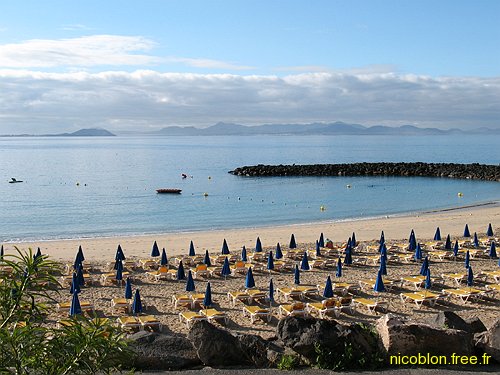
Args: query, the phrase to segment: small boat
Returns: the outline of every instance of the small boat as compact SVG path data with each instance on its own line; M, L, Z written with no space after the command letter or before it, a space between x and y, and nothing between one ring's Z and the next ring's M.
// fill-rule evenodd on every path
M11 183L19 183L23 182L22 180L18 180L14 178L10 178L12 179L8 182Z
M180 194L182 190L180 189L166 188L162 188L164 189L156 189L157 193L162 194Z

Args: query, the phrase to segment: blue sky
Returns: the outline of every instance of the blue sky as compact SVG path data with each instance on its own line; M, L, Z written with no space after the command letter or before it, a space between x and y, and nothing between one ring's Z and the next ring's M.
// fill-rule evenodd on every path
M347 1L206 1L30 1L21 0L3 3L0 8L0 133L64 131L93 126L104 127L111 130L154 129L170 125L206 126L218 121L235 122L243 124L346 121L370 125L376 124L430 126L444 128L499 127L500 109L500 28L498 24L500 2L495 0Z

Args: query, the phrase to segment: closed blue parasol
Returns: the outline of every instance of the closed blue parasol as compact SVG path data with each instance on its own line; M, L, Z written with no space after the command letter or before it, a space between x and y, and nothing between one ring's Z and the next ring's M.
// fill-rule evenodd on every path
M114 264L113 269L116 271L121 264L123 267L123 264L121 260L116 260Z
M253 275L252 269L250 266L246 275L245 282L245 288L250 289L255 287L255 283Z
M374 285L374 291L379 292L384 292L385 290L385 288L380 270L378 272L376 281Z
M189 270L186 284L186 290L187 292L191 292L195 291L195 285L191 270Z
M163 248L162 251L160 263L160 265L164 266L168 264L168 259L167 257L165 248Z
M207 282L207 283L203 305L206 308L212 306L212 296L210 282Z
M491 223L489 223L488 228L486 234L487 236L492 237L494 234Z
M345 265L351 265L353 263L352 258L352 251L350 247L347 247L345 251L345 255L344 262Z
M119 260L121 261L126 259L123 251L120 244L119 243L115 256L115 260Z
M469 229L468 224L466 224L464 230L463 237L471 237Z
M125 299L132 299L133 293L132 295L132 290L131 281L129 277L127 277L125 287Z
M241 255L241 259L243 262L247 262L247 251L245 245L243 245Z
M414 230L412 228L411 233L409 239L409 250L411 251L415 251L417 247L417 242Z
M182 259L179 263L177 271L177 280L184 280L186 278L183 264Z
M470 255L469 250L467 250L465 258L465 260L464 264L466 269L470 267Z
M116 275L115 278L117 281L121 281L123 278L122 271L123 273L123 263L121 261L117 261Z
M379 243L380 244L384 243L385 241L384 231L382 231L381 234L380 238Z
M429 261L427 256L425 257L420 270L420 275L425 276L429 267Z
M451 250L452 248L450 233L449 235L448 233L445 244L445 249L447 250Z
M294 284L299 285L300 283L300 271L298 265L295 266L294 277Z
M305 271L310 270L310 268L308 260L307 252L305 251L303 255L303 257L301 263L300 269Z
M70 288L70 294L73 294L78 293L81 291L79 281L78 283L78 278L76 273L73 273L72 278L72 280Z
M83 272L83 267L84 266L80 265L76 273L77 277L78 284L81 286L84 286L85 284L85 280Z
M476 232L474 232L473 241L474 248L475 246L476 248L479 247L479 242L478 237Z
M274 264L273 253L271 250L268 255L267 264L267 269L270 271L274 269Z
M210 267L211 265L211 261L208 250L206 250L203 262L207 267Z
M192 240L190 242L189 252L188 255L191 256L195 256L196 254L194 244Z
M385 255L381 254L380 259L380 265L379 270L382 275L387 275L387 259Z
M156 241L154 241L154 242L151 253L151 257L159 257L160 255L159 249Z
M415 260L421 260L422 258L422 252L421 248L419 244L417 244L417 247L416 247L414 256Z
M276 259L280 259L283 258L283 254L279 242L278 242L276 247L275 256Z
M292 233L289 245L289 248L292 249L296 248L297 246L294 234Z
M318 243L320 247L325 247L324 236L323 232L322 234L321 232Z
M72 301L70 307L69 314L70 316L74 316L82 313L81 307L79 299L78 294L76 291L75 293L73 293Z
M353 248L356 247L357 242L356 239L355 232L353 232L352 235L351 240L351 244Z
M473 273L472 268L470 265L468 269L467 280L467 286L472 287L473 285L474 276Z
M498 257L497 256L496 249L496 245L494 241L491 241L489 253L489 257L494 258Z
M323 293L323 297L326 298L332 298L334 294L332 284L331 278L332 277L328 276L326 281L325 286Z
M223 255L227 255L231 253L230 252L228 245L227 244L226 238L225 240L224 238L222 247L221 252Z
M261 252L263 251L261 241L259 237L257 237L256 243L255 252Z
M427 268L426 276L424 286L425 289L430 289L432 285L431 281L430 272L430 268Z
M143 312L143 308L139 291L139 289L136 289L133 300L131 308L132 312L132 314L136 315Z
M381 248L382 246L382 248L380 252L380 254L387 257L387 248L385 243L383 244L382 244Z
M83 262L85 259L81 245L80 244L77 254L77 256L80 260L80 262Z
M221 272L221 276L222 276L225 278L231 274L231 271L229 261L227 255L224 260Z
M434 240L437 241L441 241L441 236L440 229L441 228L437 227L434 237Z
M274 302L274 287L273 280L271 277L269 285L269 301L270 303Z
M342 262L341 258L339 258L337 264L336 273L336 277L342 277Z
M36 259L42 256L41 250L39 246L37 249L36 255L35 253L34 258L35 259Z
M456 240L453 248L453 253L454 257L457 257L458 255L459 247L458 240Z
M4 247L5 246L1 245L0 252L0 260L3 260L4 254Z
M317 256L315 257L320 257L321 255L320 246L319 241L316 241L315 245L316 249L315 255Z

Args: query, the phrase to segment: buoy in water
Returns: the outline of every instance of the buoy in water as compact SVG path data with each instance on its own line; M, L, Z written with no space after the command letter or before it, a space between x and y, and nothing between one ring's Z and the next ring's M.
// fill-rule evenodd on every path
M351 186L352 185L348 184L347 183L346 188L351 188Z
M325 211L326 209L326 207L322 205L321 207L320 205L320 211Z
M463 195L464 194L460 192L456 195L458 195L458 197L462 197Z
M211 176L208 176L208 179L211 180Z
M206 192L202 195L205 197L209 196L208 195L208 193Z

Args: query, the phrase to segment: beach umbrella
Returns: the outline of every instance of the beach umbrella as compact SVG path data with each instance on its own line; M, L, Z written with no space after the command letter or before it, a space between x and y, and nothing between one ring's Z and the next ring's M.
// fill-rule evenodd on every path
M83 265L82 267L81 264L76 273L77 277L78 284L81 286L83 286L85 285L85 281L83 273Z
M420 270L420 275L425 276L429 267L429 261L427 256L425 257Z
M191 270L189 270L186 284L186 291L189 292L195 291L195 286L194 281Z
M356 239L355 232L352 233L351 241L352 247L356 247L356 243L357 243Z
M336 273L336 277L342 277L342 262L341 258L339 258L337 264Z
M1 245L0 252L0 260L3 260L4 254L4 247L5 246Z
M283 258L283 254L279 242L278 242L276 247L275 256L276 259L280 259Z
M133 300L131 308L132 312L132 314L136 315L143 312L143 308L139 291L139 289L136 289Z
M225 238L223 241L223 244L221 252L223 255L227 255L231 253L230 252Z
M376 281L374 285L374 291L379 292L384 292L385 290L385 288L380 270L378 272Z
M83 262L85 259L83 251L81 246L80 244L77 254L77 256L80 260L80 262Z
M421 248L419 244L417 244L417 247L416 247L414 256L415 260L421 260L422 258L422 252Z
M478 237L476 232L474 232L473 243L474 247L477 247L475 248L479 247L479 242Z
M117 250L115 256L115 260L118 261L118 260L120 261L125 260L125 256L122 249L120 243L117 248Z
M125 299L132 299L132 290L131 281L129 277L127 277L125 287Z
M122 261L120 260L115 260L115 263L113 267L113 270L117 270L119 266L119 265L123 265ZM80 264L81 266L81 263Z
M324 236L322 232L321 232L318 243L320 247L325 247Z
M274 302L274 287L273 280L271 277L269 285L269 299L270 303Z
M459 247L458 240L456 240L456 241L453 248L453 254L456 258L458 255Z
M189 253L188 255L192 257L196 255L194 244L192 240L190 242Z
M115 278L116 280L121 282L123 278L123 274L122 276L123 270L123 265L121 261L117 261L117 266Z
M257 237L256 243L255 252L261 252L263 251L261 241L259 237Z
M300 269L305 271L310 270L310 268L308 260L307 252L305 251L302 259Z
M241 260L245 262L247 262L247 253L245 245L243 245L241 255Z
M379 271L380 271L382 275L387 275L387 263L386 259L387 259L385 255L381 255L380 258L380 264Z
M346 249L348 248L352 248L351 237L349 237L346 245Z
M294 284L299 285L300 283L300 271L298 265L295 266L294 277Z
M352 251L350 247L348 247L347 249L346 247L344 262L345 265L351 265L353 261L352 260Z
M471 266L468 268L467 281L467 286L472 287L473 283L474 276L473 275L472 267Z
M470 255L469 250L467 250L465 258L465 267L466 269L470 267Z
M252 269L250 266L246 275L245 284L245 288L250 289L255 287L255 283L253 275Z
M430 268L427 268L425 281L424 286L425 289L430 289L432 284L431 281L430 272Z
M471 237L470 232L468 226L468 224L466 224L464 230L463 237Z
M73 267L75 271L79 268L80 265L82 265L82 261L80 256L77 254L79 253L77 253Z
M208 250L206 250L203 262L207 267L210 267L211 266L211 262Z
M445 249L447 250L451 250L452 248L451 242L451 238L449 234L448 233L445 244Z
M177 271L177 280L184 280L186 278L183 264L182 259L179 263Z
M382 244L381 248L382 246L382 248L380 252L381 255L386 256L387 256L387 248L385 243L383 244Z
M70 288L70 294L73 294L78 293L81 291L79 281L78 283L78 278L76 273L73 273L72 278L72 280Z
M412 229L409 240L409 250L411 251L415 251L417 247L418 244L417 243L415 234L413 230L414 229Z
M380 244L384 243L385 241L384 231L382 231L381 234L380 238L379 243Z
M434 237L434 240L437 241L441 241L441 236L440 229L441 228L437 227Z
M81 307L77 292L73 293L72 301L70 307L69 314L70 316L74 316L82 313Z
M274 265L273 254L271 250L268 255L267 264L267 269L270 271L274 269Z
M316 257L320 257L321 255L320 246L319 241L316 240L315 247L316 247L316 251L315 253Z
M332 298L334 294L333 289L331 278L332 277L328 276L326 281L325 286L323 293L323 297L326 298Z
M292 233L289 245L289 248L292 249L297 247L295 237L293 233Z
M154 241L154 242L151 253L151 257L159 257L160 255L159 249L156 241Z
M162 251L160 263L161 266L166 266L168 263L168 259L167 257L165 248L163 248Z
M227 255L224 260L221 272L221 276L222 276L225 278L231 274L231 271L229 261Z
M496 249L496 245L494 241L491 241L489 253L489 257L494 258L498 257L497 256Z
M210 282L207 282L207 283L204 300L203 301L203 306L206 308L211 306L212 304L212 299Z
M41 250L39 246L37 249L36 255L35 253L34 258L35 259L42 256Z
M487 236L492 237L494 235L491 223L488 226L487 233L486 231Z

